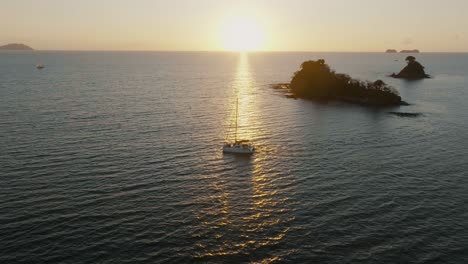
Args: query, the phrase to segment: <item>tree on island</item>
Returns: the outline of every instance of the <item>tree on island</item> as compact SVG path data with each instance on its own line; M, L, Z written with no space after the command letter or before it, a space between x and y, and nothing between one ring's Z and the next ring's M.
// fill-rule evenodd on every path
M399 78L411 80L415 80L427 78L431 77L425 73L424 68L419 62L417 62L415 57L413 56L409 56L406 58L407 64L406 68L405 66L398 74L393 73L390 77Z
M291 93L295 96L301 98L320 100L337 100L368 105L386 106L393 105L401 105L402 101L397 91L380 80L373 82L356 80L352 78L348 75L344 74L340 74L330 69L323 59L306 61L301 64L301 70L295 72L289 86Z

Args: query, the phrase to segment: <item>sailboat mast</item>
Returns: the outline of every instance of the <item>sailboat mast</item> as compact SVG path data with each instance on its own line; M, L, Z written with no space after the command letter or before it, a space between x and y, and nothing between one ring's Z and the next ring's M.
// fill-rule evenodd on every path
M235 142L237 142L237 137L238 121L238 97L236 100L236 119L235 134Z

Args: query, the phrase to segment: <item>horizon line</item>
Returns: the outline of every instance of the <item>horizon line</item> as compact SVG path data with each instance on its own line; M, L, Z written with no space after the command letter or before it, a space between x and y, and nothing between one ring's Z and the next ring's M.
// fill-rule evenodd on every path
M396 54L411 54L398 52L394 53L387 53L384 51L325 51L303 50L261 50L243 51L221 50L142 50L108 49L109 50L103 49L90 50L86 49L35 49L31 50L0 50L0 51L21 52L35 51L56 52L165 52L169 53L174 52L198 52L237 53L309 53L307 52L314 53L373 53ZM433 53L468 53L468 51L422 51L414 54Z

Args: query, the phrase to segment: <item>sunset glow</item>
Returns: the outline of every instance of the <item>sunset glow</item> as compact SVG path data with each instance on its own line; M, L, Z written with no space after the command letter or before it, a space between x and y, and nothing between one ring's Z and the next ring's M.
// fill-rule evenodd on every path
M57 1L44 1L23 0L19 1L3 1L0 16L6 23L0 24L0 45L11 43L24 43L38 50L119 50L160 51L342 51L357 52L361 51L382 52L388 49L418 49L424 52L463 52L468 50L468 36L463 26L468 20L464 11L468 9L468 1L457 0L439 1L414 1L396 0L392 1L392 12L382 12L389 6L386 1L362 0L357 4L353 1L309 1L305 0L285 1L271 1L267 0L249 1L206 0L192 1L188 0L170 1L139 0L137 5L131 1L91 0L73 1L62 4Z
M249 51L260 50L264 44L264 33L261 28L259 24L255 21L251 19L242 17L238 17L234 18L231 18L226 21L222 28L222 32L223 48L230 51Z

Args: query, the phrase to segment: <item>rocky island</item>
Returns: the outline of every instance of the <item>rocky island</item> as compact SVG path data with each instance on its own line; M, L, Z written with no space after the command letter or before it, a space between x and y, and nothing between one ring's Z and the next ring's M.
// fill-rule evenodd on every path
M397 53L397 50L393 49L388 49L387 48L386 53Z
M419 53L421 52L417 49L412 49L414 50L401 50L400 53Z
M325 101L335 100L371 106L388 106L405 105L397 91L380 80L373 82L356 80L350 77L349 75L337 73L328 66L322 58L316 61L311 60L303 62L299 71L295 72L290 84L281 84L279 88L284 88L288 90L291 97L303 98L307 99Z
M419 62L417 62L415 57L413 56L409 56L406 58L407 64L407 66L406 66L397 74L394 73L390 75L390 77L411 80L417 80L421 79L430 78L430 76L429 75L425 73L424 68Z
M0 50L17 51L31 51L34 50L30 47L26 45L17 43L11 43L6 45L0 46Z

